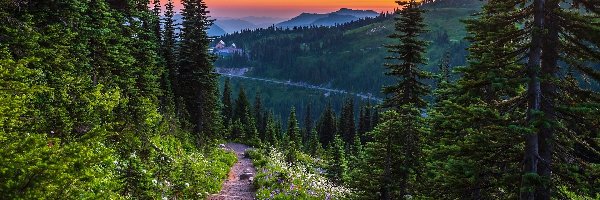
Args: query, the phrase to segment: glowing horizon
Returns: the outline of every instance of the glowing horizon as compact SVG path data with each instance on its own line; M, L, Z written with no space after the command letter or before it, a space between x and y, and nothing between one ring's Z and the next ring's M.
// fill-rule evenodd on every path
M285 18L290 18L305 12L308 13L325 13L335 11L341 8L345 8L365 10L373 10L377 12L382 12L391 11L398 6L393 0L325 0L290 0L284 1L278 0L230 0L226 1L220 0L205 0L212 17L228 17L237 18L249 16ZM176 9L181 9L180 0L174 0ZM161 0L163 7L167 0Z

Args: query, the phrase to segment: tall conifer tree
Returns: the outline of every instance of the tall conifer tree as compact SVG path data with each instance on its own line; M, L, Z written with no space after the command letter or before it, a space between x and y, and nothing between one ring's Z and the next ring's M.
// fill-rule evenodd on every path
M182 12L183 20L180 40L178 66L178 83L177 87L180 88L181 95L184 100L185 106L190 114L190 121L194 126L194 131L197 135L200 143L205 139L214 136L219 129L220 120L217 99L218 94L217 85L217 76L214 72L213 57L208 51L208 46L210 41L207 35L207 31L214 21L209 19L207 7L203 0L182 0L183 8Z
M413 196L419 194L418 185L422 167L421 144L421 138L426 135L424 121L421 113L427 106L424 96L429 95L429 88L422 80L430 78L430 74L420 69L425 62L424 54L428 43L420 39L421 34L426 33L422 15L424 11L420 8L420 4L414 0L396 2L403 8L397 11L398 15L395 19L395 33L389 36L396 44L386 45L391 55L387 59L391 62L384 65L390 70L385 75L393 76L398 81L395 85L384 87L383 92L388 96L384 101L383 106L393 109L381 126L392 125L403 128L396 130L392 130L387 127L382 127L377 131L373 132L374 141L367 145L368 153L371 161L380 171L374 171L372 175L379 178L379 182L376 186L380 192L379 199L389 199L404 198L408 195Z

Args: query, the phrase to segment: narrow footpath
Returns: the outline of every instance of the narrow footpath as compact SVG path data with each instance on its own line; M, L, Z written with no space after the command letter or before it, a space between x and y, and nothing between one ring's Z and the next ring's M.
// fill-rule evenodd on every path
M219 194L212 195L208 197L208 200L251 200L255 199L255 190L252 183L256 170L251 160L245 156L245 151L251 148L243 144L231 143L225 144L225 148L233 150L236 154L238 160L230 170L228 176L228 180L225 181Z

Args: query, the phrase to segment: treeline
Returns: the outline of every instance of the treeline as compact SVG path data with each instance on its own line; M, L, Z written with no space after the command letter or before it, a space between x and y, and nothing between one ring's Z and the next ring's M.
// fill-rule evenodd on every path
M235 160L235 155L210 147L220 138L221 126L216 77L213 73L212 58L207 49L210 42L205 33L211 23L204 1L182 0L184 19L180 35L175 35L173 21L174 9L172 0L163 8L158 1L150 1L70 0L66 1L0 1L0 103L0 192L4 199L76 199L87 198L98 199L131 198L141 199L184 198L198 199L219 191L222 180ZM165 10L165 17L160 17L161 9Z
M298 110L294 107L289 108L289 115L284 119L265 106L260 93L256 93L252 105L242 85L237 93L237 97L233 99L230 80L226 79L221 99L223 106L221 111L226 133L225 138L257 146L267 146L284 147L292 145L294 150L299 150L312 155L319 155L332 146L336 134L339 134L348 145L352 144L355 138L359 138L363 141L371 140L364 134L373 129L379 121L379 109L368 102L357 106L352 98L347 98L344 102L339 115L330 103L320 113L315 113L315 108L310 103ZM350 150L350 145L344 147ZM358 108L358 113L354 111Z

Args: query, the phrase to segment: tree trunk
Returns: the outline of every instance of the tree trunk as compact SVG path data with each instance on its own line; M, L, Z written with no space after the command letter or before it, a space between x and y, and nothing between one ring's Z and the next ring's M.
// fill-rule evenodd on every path
M539 112L541 107L541 94L539 73L541 60L542 42L542 36L544 25L544 14L545 0L535 0L533 4L534 8L534 22L527 67L527 71L529 79L528 90L528 108L527 119L528 125L535 123L537 116L536 112ZM532 133L528 133L525 137L525 151L523 167L523 177L520 198L522 200L531 200L535 199L535 193L532 189L533 185L531 178L537 174L537 169L539 154L538 155L539 143L538 134L534 132Z
M558 53L557 49L559 40L558 35L558 25L553 10L559 9L559 2L556 0L550 0L545 5L546 9L545 26L547 33L544 38L544 43L542 55L541 76L542 76L541 87L542 95L543 99L541 103L541 110L544 114L543 117L545 121L551 123L550 127L542 126L539 131L539 153L542 161L538 167L538 174L545 180L543 185L536 191L536 199L545 200L550 200L552 192L551 189L551 178L552 168L551 168L553 149L553 135L554 129L552 125L556 121L554 108L557 90L554 81L557 78L558 68L557 62L558 58Z

